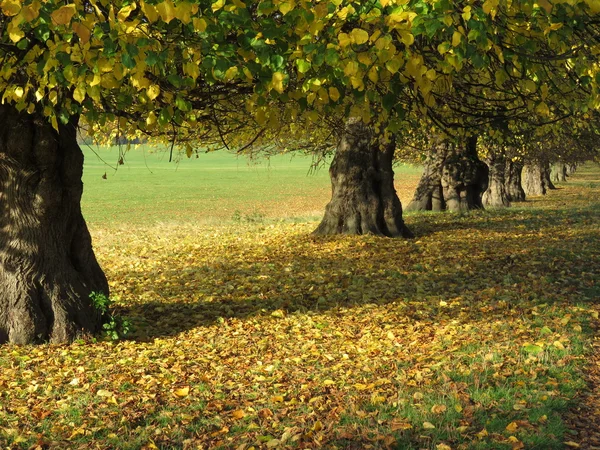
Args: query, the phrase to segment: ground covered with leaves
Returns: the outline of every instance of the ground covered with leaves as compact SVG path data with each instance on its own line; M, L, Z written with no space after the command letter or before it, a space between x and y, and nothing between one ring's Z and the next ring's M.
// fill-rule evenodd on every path
M586 371L598 318L597 300L600 296L600 169L589 167L548 195L506 210L453 214L413 214L405 219L418 238L409 241L371 237L311 237L315 224L270 221L236 222L217 227L170 224L148 227L92 226L98 256L109 277L117 312L131 321L133 328L128 339L116 342L84 340L68 346L0 346L0 442L7 448L187 448L258 449L295 448L498 449L583 447L585 436L569 429L568 411L575 411L586 388Z

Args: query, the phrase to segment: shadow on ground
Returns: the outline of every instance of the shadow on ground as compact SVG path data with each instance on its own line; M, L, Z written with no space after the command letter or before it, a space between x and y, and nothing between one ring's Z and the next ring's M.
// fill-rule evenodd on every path
M135 329L132 339L144 340L173 335L230 318L310 311L323 313L370 303L381 304L400 302L412 305L405 310L417 320L434 321L436 307L418 308L419 303L437 304L458 299L472 308L474 316L502 301L517 309L521 300L545 302L561 301L582 302L598 298L600 237L594 225L599 222L600 204L590 208L567 208L559 210L520 209L472 212L462 216L450 214L418 214L410 217L410 225L420 236L413 240L394 240L372 237L320 237L292 235L286 242L249 248L235 247L203 264L190 265L189 261L207 261L202 249L192 249L186 254L165 254L158 274L136 269L121 275L125 293L141 293L140 297L125 298L119 312L131 318Z

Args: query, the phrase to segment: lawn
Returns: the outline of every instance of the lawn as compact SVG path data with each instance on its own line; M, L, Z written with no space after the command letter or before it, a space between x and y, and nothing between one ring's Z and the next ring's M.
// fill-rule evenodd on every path
M321 215L330 197L331 190L327 164L311 171L313 160L310 155L275 155L268 159L251 160L244 156L238 156L225 152L201 153L191 158L175 154L169 163L169 149L143 146L134 147L123 155L123 165L118 165L118 160L127 147L100 148L83 146L85 155L83 212L89 223L104 225L126 224L142 225L178 222L213 224L238 220L274 219L297 220L316 219ZM397 188L402 202L410 201L420 174L419 168L399 164L396 169L398 181Z
M311 235L330 193L326 171L306 177L310 159L280 157L272 159L270 168L216 153L175 165L166 163L164 154L146 154L149 170L139 154L132 154L116 174L109 171L87 154L84 212L89 221L98 258L108 275L117 312L132 323L133 330L125 341L83 340L68 346L0 347L0 442L4 447L21 448L220 449L336 448L341 449L558 449L579 444L562 419L585 385L584 368L597 323L600 276L600 167L588 166L557 190L511 209L455 214L410 213L405 220L418 237L413 240L395 240L366 236L316 237ZM398 190L405 204L419 176L416 169L404 168Z

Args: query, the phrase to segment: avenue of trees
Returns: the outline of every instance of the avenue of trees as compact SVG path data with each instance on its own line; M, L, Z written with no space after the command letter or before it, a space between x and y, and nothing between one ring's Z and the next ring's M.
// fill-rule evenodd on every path
M83 158L75 137L79 124L100 132L109 124L122 136L143 136L175 142L191 154L195 146L220 145L239 152L284 147L321 150L336 142L337 150L330 170L333 194L317 233L370 233L386 236L413 236L402 220L402 208L394 189L392 165L397 149L412 158L424 157L425 171L409 209L457 210L506 205L552 187L552 179L563 180L574 164L597 156L600 73L600 6L596 0L455 0L372 0L368 1L246 0L187 1L159 0L77 0L73 1L3 0L0 4L0 318L0 343L68 342L82 332L97 332L102 319L89 298L91 292L109 293L106 279L93 254L91 239L80 210Z

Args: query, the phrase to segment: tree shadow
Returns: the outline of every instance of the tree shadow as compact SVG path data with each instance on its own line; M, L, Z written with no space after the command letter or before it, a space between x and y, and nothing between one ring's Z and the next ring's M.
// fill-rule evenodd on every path
M143 341L173 335L229 319L244 319L259 315L328 312L370 304L387 304L395 302L413 305L404 311L415 320L434 321L440 304L460 297L473 308L474 315L480 315L479 305L505 300L513 307L519 307L519 298L525 291L528 300L537 298L542 302L560 301L569 292L571 301L593 300L599 269L592 253L598 248L598 234L592 230L569 233L569 224L575 222L592 223L598 219L599 207L587 210L492 212L461 218L454 215L430 222L423 216L414 216L412 226L424 233L416 240L393 240L371 236L343 237L290 236L285 245L267 244L252 253L238 247L202 265L190 265L188 261L203 260L202 249L193 250L184 258L179 255L165 255L159 273L150 274L141 269L119 274L125 285L124 292L144 292L143 298L126 298L118 304L119 313L130 318L135 329L131 339ZM440 238L436 233L450 233L457 238ZM543 227L546 235L540 237L536 232ZM426 304L424 308L415 307L420 303Z

